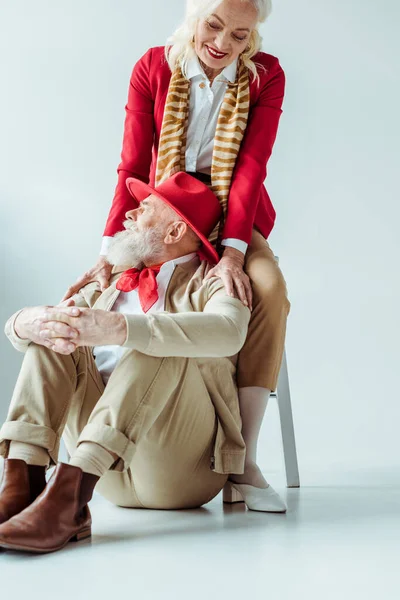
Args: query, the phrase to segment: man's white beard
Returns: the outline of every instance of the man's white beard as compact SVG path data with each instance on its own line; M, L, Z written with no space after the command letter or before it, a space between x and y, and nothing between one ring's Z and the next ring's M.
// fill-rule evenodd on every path
M107 253L107 259L112 265L119 266L126 266L140 268L145 264L156 264L161 261L164 253L164 246L163 242L164 236L164 227L157 225L147 230L141 231L137 229L136 223L129 221L124 223L124 226L128 226L127 230L118 233L114 235Z

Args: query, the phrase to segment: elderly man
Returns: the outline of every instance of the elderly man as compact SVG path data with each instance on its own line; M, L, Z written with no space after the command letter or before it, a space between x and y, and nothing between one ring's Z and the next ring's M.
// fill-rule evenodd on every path
M57 307L28 307L11 316L5 330L12 344L25 355L7 417L0 431L0 453L5 459L0 495L0 547L37 552L57 551L69 542L91 536L91 517L88 505L96 483L99 493L119 506L170 509L199 507L218 495L230 473L243 473L245 450L235 380L236 355L245 341L250 312L237 298L228 296L219 278L203 279L218 256L207 238L221 214L218 200L205 184L181 171L155 189L134 178L127 179L128 188L140 206L126 214L125 231L116 234L108 256L113 265L125 265L115 273L110 287L101 293L96 283L87 285L71 300ZM71 457L69 464L57 461L61 436ZM55 469L46 486L45 471L55 464Z

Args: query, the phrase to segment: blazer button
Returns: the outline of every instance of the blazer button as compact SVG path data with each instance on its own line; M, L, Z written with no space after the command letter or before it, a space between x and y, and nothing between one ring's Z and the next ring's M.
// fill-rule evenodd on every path
M202 81L199 85L200 88L203 89L205 88L206 84L203 82Z

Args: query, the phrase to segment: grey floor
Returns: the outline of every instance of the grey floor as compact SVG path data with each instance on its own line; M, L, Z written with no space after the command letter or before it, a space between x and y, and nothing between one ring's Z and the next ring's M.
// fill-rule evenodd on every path
M271 598L275 600L301 598L324 600L337 599L400 599L400 484L398 470L364 470L330 473L320 471L306 472L300 489L287 489L280 473L265 473L268 479L286 500L289 508L285 515L260 513L247 510L243 504L223 505L221 495L201 509L182 511L157 511L119 508L112 505L95 493L90 505L93 519L93 534L91 539L69 544L61 551L45 555L34 555L0 550L0 597L14 600L104 598L115 600L120 598L143 599L217 599Z

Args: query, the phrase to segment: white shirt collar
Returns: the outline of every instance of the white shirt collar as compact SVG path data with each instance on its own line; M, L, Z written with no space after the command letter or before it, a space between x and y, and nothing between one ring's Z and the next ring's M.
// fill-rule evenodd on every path
M173 259L164 263L163 264L160 269L160 272L170 268L174 269L176 265L183 263L188 262L197 256L197 252L192 252L192 253Z
M190 79L194 78L196 76L200 75L204 76L205 74L203 68L202 69L196 53L187 61L186 74L187 78ZM231 64L224 68L218 77L218 79L222 78L231 82L234 83L236 79L236 76L238 59L236 58Z

